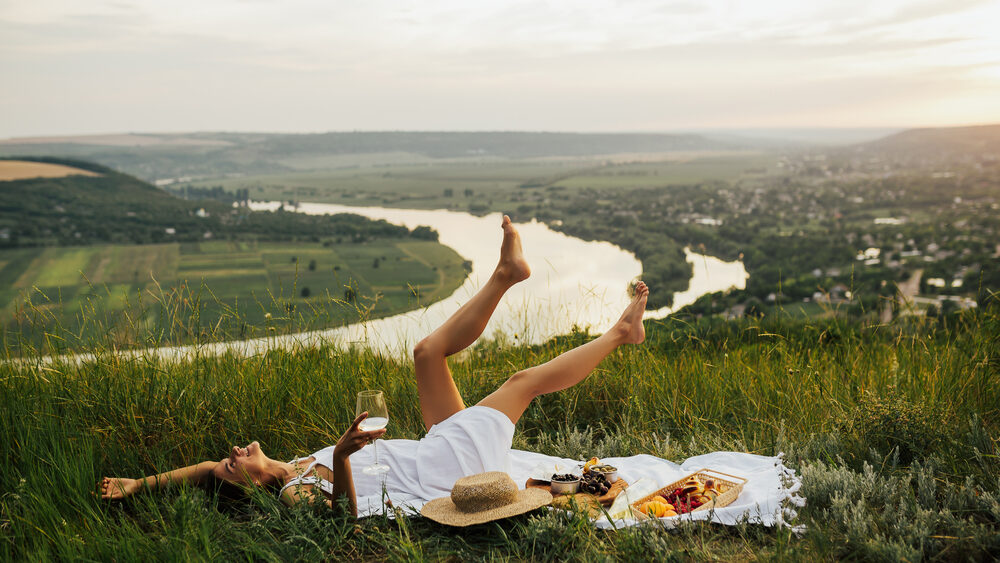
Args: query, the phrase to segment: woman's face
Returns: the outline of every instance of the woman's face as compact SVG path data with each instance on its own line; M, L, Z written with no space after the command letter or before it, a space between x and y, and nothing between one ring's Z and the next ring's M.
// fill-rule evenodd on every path
M263 485L267 478L265 471L268 458L263 453L258 442L254 441L245 447L233 446L228 457L219 461L212 472L215 477L221 480L240 485L247 485L252 484Z

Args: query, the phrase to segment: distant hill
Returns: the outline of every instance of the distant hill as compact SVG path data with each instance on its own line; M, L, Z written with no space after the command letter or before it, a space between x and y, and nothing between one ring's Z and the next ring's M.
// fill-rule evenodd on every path
M94 161L148 180L192 176L196 177L271 173L300 169L304 159L334 155L354 155L380 153L406 153L432 158L480 157L484 158L572 157L612 154L731 150L745 147L738 142L713 139L697 134L594 134L527 132L337 132L314 134L201 133L176 135L128 135L15 139L0 141L0 155L30 154L81 158Z
M62 246L101 243L147 243L197 241L209 238L252 238L262 240L320 240L324 237L348 237L354 240L364 240L382 236L418 238L436 240L437 233L423 226L411 231L404 227L349 214L317 216L280 212L256 212L211 200L192 201L178 198L146 182L92 162L53 157L19 157L15 160L55 164L93 172L95 176L77 175L25 178L0 182L0 247Z
M872 142L862 144L857 147L894 156L935 161L952 158L971 157L1000 157L1000 124L989 125L939 128L922 128L903 131Z
M516 158L557 156L580 156L640 152L662 152L696 150L719 150L733 148L734 144L710 140L700 135L690 134L588 134L532 132L353 132L349 133L329 133L313 135L286 135L270 137L257 146L265 147L269 154L335 153L340 154L386 152L410 152L438 158L472 156L490 156Z
M86 244L92 242L159 242L168 238L166 229L171 228L192 235L196 223L191 203L179 199L138 179L94 163L67 159L23 157L17 160L51 163L89 171L97 175L71 175L59 177L39 177L0 181L0 243L4 246L36 246Z

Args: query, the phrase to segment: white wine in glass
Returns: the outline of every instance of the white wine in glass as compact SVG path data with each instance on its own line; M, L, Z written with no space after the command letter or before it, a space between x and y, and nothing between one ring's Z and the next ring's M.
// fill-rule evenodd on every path
M385 428L388 423L388 412L383 392L379 390L366 390L358 393L356 416L368 411L368 417L359 424L359 429L363 431L370 431ZM389 465L379 463L377 441L373 444L375 455L375 463L362 469L365 474L377 475L387 473L390 469Z

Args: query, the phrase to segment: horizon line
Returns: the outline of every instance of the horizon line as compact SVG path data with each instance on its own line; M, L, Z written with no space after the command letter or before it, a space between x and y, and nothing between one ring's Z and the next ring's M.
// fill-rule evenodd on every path
M797 132L820 131L864 131L887 130L944 129L1000 126L997 122L979 122L929 126L925 125L841 126L769 126L697 127L657 130L582 130L510 129L363 129L327 130L306 131L209 129L195 130L151 131L126 131L22 135L2 137L0 141L39 141L45 139L103 137L131 135L137 136L227 134L296 135L310 135L360 133L524 133L547 134L608 135L670 135L719 132L757 132L778 131Z

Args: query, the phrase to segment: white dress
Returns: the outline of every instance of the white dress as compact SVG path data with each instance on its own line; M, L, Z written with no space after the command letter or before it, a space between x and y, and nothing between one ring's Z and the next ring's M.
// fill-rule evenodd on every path
M487 471L511 472L510 452L515 426L506 415L490 407L474 406L460 411L440 423L433 425L421 440L377 440L379 461L392 469L384 476L386 493L395 506L405 506L414 501L418 503L449 495L452 487L459 478ZM374 445L368 445L350 457L359 515L382 511L382 477L363 473L363 468L375 462ZM332 467L334 445L311 454L315 460L304 473L308 475L316 464ZM314 475L290 480L283 489L299 484L318 484L324 491L332 492L332 483Z

